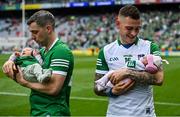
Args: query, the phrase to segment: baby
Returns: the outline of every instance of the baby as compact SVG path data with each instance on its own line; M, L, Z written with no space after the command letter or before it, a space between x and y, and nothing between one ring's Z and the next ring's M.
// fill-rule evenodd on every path
M33 50L32 48L27 47L23 49L22 52L16 52L11 55L9 59L10 60L14 61L16 65L19 65L20 66L23 73L24 78L29 81L32 82L38 82L42 83L43 82L47 82L50 78L52 74L52 70L50 69L43 69L41 66L43 62L42 58L41 57L41 56L37 50Z
M144 57L140 60L128 61L126 64L126 65L129 69L133 69L143 71L144 69L147 73L148 72L152 74L155 74L162 65L162 61L167 62L165 63L169 64L167 60L160 59L162 58L159 56L157 56L149 54L150 55L148 55ZM100 91L104 90L109 87L112 88L114 86L109 80L108 76L112 73L113 73L113 70L110 71L103 76L103 77L96 81L95 80L96 86L98 91ZM127 78L121 81L122 82L129 82L129 80L131 79ZM131 67L131 65L135 64L133 63L137 64L135 66L135 68Z

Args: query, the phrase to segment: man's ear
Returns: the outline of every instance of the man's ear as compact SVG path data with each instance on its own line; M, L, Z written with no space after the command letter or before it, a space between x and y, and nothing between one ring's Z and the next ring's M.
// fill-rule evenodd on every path
M51 31L53 30L51 25L47 25L46 28L47 32L49 33L53 32Z

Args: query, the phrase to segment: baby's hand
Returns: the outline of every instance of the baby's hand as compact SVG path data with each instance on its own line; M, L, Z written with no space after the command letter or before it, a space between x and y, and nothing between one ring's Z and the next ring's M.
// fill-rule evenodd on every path
M36 49L35 48L32 52L33 57L34 56L39 55L39 51Z
M145 55L141 60L142 63L146 66L148 64L147 57Z

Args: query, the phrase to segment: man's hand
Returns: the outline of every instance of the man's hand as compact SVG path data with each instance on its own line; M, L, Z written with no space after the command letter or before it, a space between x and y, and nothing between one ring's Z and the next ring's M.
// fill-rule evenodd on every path
M111 82L113 85L117 84L126 77L127 68L121 68L123 69L113 70L115 71L108 76L108 77Z
M28 82L28 81L24 79L22 71L20 67L18 65L17 69L18 67L18 73L15 74L15 78L16 82L20 84L21 85L26 87L26 86Z
M17 71L18 71L16 67L16 66L13 61L9 60L5 62L2 68L3 72L4 73L9 77L12 79L14 79L14 72Z
M120 95L131 89L135 82L135 81L132 80L128 78L126 79L125 79L116 84L112 89L112 93L116 95Z

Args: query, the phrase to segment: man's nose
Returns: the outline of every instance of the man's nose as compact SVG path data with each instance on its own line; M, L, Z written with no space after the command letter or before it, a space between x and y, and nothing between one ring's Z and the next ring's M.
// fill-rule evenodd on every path
M32 33L31 37L34 41L36 39L34 35Z
M137 35L139 31L135 30L132 30L131 33L132 36L136 36Z

